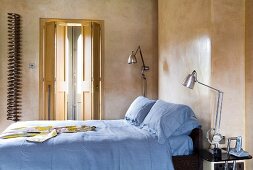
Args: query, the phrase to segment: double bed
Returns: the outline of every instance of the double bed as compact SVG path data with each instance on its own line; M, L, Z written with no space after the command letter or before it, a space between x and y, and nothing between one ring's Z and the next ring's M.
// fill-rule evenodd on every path
M30 121L14 123L7 128L3 133L7 133L14 129L22 127L43 127L50 126L54 128L60 127L73 126L80 127L84 125L90 127L95 126L96 130L92 131L70 133L60 133L55 137L41 143L31 142L26 139L29 137L22 137L7 139L0 139L0 170L14 170L18 169L23 170L82 170L160 170L201 169L201 162L199 158L198 151L201 146L201 131L193 113L190 108L184 105L169 104L162 101L155 101L151 106L139 107L140 109L135 109L143 102L138 102L137 106L133 103L126 114L126 118L119 120L99 120L77 121ZM134 113L144 110L147 112L145 116ZM175 113L176 117L171 113Z

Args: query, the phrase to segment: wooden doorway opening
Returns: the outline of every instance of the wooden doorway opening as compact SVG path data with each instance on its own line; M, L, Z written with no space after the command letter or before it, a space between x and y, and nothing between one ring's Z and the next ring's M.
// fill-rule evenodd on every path
M102 119L102 33L103 21L83 20L51 19L40 19L40 83L40 120L79 120Z

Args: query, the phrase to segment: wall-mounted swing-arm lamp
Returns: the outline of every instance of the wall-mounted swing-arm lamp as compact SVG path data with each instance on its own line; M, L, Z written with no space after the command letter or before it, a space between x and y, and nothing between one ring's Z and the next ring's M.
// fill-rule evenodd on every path
M208 130L207 135L208 142L212 145L214 145L216 150L220 150L218 148L218 146L221 140L222 140L222 136L219 131L220 131L221 116L222 106L223 96L223 92L213 87L207 85L198 81L197 78L197 73L195 70L190 74L188 75L183 83L183 85L191 89L193 89L193 88L196 82L213 90L218 92L218 96L216 109L215 122L215 128L210 128L212 129ZM217 151L219 152L221 151Z
M143 82L142 84L143 96L146 96L147 92L147 82L145 74L146 73L144 72L149 70L149 66L147 66L145 65L142 53L140 46L139 45L136 51L132 51L132 53L129 57L128 60L128 64L133 64L137 63L136 55L139 50L142 62L141 74Z

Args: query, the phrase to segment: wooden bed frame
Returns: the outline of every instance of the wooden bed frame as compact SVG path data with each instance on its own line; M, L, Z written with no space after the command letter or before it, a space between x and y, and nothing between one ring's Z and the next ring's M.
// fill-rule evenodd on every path
M194 128L189 136L193 139L193 144L194 150L192 155L180 156L173 156L172 158L175 170L203 170L203 165L202 160L200 156L200 151L202 148L202 138L203 136L202 131L200 128L196 128L195 130Z

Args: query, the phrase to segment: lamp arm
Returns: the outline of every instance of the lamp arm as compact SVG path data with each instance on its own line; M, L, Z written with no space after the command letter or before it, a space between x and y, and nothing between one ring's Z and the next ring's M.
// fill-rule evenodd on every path
M217 107L216 111L215 120L215 127L210 129L210 130L207 131L206 137L208 141L210 144L215 146L215 148L218 148L218 146L220 142L222 139L222 135L220 133L221 114L222 108L223 96L223 92L219 91L218 92ZM211 134L212 132L213 134L212 138L209 138L209 134Z
M220 131L221 115L223 99L223 94L225 93L221 91L213 87L212 87L200 82L196 79L195 80L196 82L213 90L217 91L218 93L217 105L215 118L215 127L210 129L207 133L207 138L210 144L216 145L214 146L217 148L219 143L222 138L222 136L219 131ZM214 134L215 135L211 138L213 139L209 139L209 132L210 134L213 130Z
M224 93L223 92L215 88L200 82L197 80L195 80L196 82L200 84L210 88L220 93Z
M217 106L215 121L215 132L218 133L219 133L221 120L222 105L223 101L223 92L219 91L218 95Z
M135 56L139 50L142 62L143 68L145 65L142 53L140 46L138 46L137 51L136 49Z
M142 67L141 72L142 80L143 94L144 98L147 94L147 80L145 75L145 71L148 71L149 70L149 66L146 66L144 60L141 49L140 44L134 53L134 55L135 57L138 51L140 52L140 56L142 61Z
M217 109L216 107L215 123L215 133L219 133L218 132L220 128L221 116L222 107L223 99L223 93L225 93L213 87L207 85L198 81L199 80L194 80L198 83L209 88L218 92L217 107L216 105Z
M143 70L142 71L141 76L142 74L142 80L143 92L143 96L146 97L147 93L147 80Z
M146 66L143 58L142 52L140 47L139 45L134 55L136 55L139 50L142 62L142 73L147 70L149 70L149 66Z

